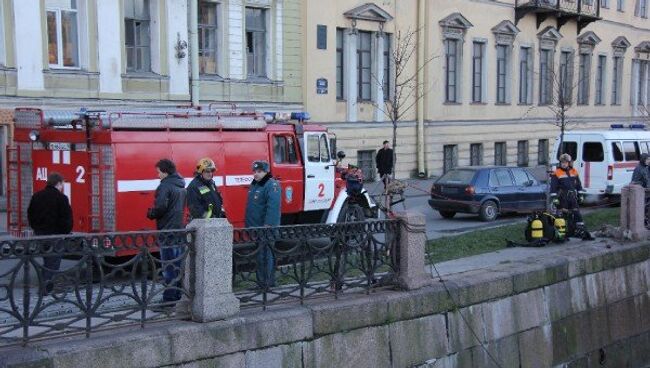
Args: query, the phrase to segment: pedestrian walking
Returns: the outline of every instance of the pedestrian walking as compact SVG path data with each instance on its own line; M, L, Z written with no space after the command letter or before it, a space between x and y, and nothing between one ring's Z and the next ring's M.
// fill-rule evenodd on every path
M201 158L196 165L195 177L190 183L187 188L187 203L190 215L190 219L207 218L219 218L223 217L222 206L223 203L221 195L219 193L213 180L214 174L217 170L216 165L212 159L208 158Z
M53 172L47 176L46 188L33 194L28 207L28 221L36 236L69 234L72 230L73 226L73 220L72 209L68 197L63 193L64 183L64 178L59 173ZM52 292L54 287L52 280L55 273L59 271L61 262L61 255L43 256L42 285L41 294L46 295ZM57 240L52 240L44 244L43 250L55 252L57 247Z
M186 193L184 179L177 173L175 164L170 159L160 159L155 166L161 181L156 190L154 204L147 212L147 217L156 221L157 229L162 230L184 229L183 215ZM180 299L181 295L180 268L180 262L181 248L179 244L182 237L164 233L159 236L158 242L160 249L161 265L165 286L163 294L163 302L174 302Z
M389 141L385 140L381 149L379 149L376 155L376 166L381 179L384 184L384 188L386 188L388 182L393 169L394 159L393 149L391 149L389 145Z
M254 178L249 188L245 214L245 223L246 227L272 227L280 225L281 206L281 189L280 185L271 175L268 161L254 161L252 167ZM259 285L263 288L267 288L275 286L275 261L273 251L274 241L264 241L258 243L257 264L256 274Z

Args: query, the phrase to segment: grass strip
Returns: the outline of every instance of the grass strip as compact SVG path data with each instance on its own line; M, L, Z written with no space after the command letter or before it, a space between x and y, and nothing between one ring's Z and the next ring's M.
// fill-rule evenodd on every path
M429 241L427 245L428 263L437 263L449 260L461 258L494 251L506 248L506 239L518 242L525 242L524 231L527 223L516 224L487 229L483 229L454 236L440 238ZM605 208L599 209L583 216L586 224L590 231L594 231L600 229L603 225L607 224L615 226L619 226L620 208Z

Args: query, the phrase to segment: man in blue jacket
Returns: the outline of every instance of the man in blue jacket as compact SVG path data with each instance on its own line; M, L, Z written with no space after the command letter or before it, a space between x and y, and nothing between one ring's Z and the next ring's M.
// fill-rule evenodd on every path
M271 177L269 163L265 161L254 161L252 167L254 175L254 179L250 186L248 193L245 217L245 223L246 227L272 227L280 225L280 221L281 211L280 207L281 201L281 188L279 183ZM259 248L257 256L257 280L261 287L266 288L271 287L275 285L274 265L274 257L272 249L274 242L266 242L258 244Z
M178 174L174 163L168 159L161 159L155 166L161 181L155 193L154 206L148 210L147 217L156 221L157 229L162 230L183 229L183 215L186 193L184 179ZM162 270L165 283L165 289L163 293L163 302L175 302L181 298L180 262L181 248L174 244L181 241L173 234L161 234L159 239Z

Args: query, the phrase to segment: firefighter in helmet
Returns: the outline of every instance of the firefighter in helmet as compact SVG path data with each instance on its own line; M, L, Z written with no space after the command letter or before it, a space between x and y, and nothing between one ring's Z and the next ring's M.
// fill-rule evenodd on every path
M187 204L191 219L206 218L217 218L224 217L222 206L223 202L214 182L213 177L216 170L216 166L213 160L206 157L199 160L196 166L195 177L190 183L187 188Z
M572 157L566 153L559 156L560 166L551 174L551 186L550 191L552 200L558 210L566 213L570 211L573 215L574 224L576 229L584 230L584 223L579 209L579 205L583 200L583 190L577 170L571 166Z

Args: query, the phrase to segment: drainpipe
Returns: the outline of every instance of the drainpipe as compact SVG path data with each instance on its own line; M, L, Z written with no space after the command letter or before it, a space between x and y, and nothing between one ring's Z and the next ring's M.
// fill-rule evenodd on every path
M189 25L190 45L189 49L190 61L190 67L191 73L190 77L191 99L191 104L194 108L199 106L199 66L198 43L198 0L190 0L190 21Z
M424 99L425 77L424 65L425 61L426 17L426 0L418 0L417 45L417 93L417 155L418 177L426 177L425 159L424 128L424 109L425 103Z

